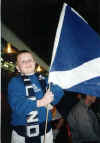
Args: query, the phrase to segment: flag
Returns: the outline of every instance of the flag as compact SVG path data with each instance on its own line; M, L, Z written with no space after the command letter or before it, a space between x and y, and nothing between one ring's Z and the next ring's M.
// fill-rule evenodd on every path
M64 4L61 13L55 38L53 51L48 81L58 85L62 88L69 91L73 92L77 92L91 95L100 97L100 38L99 36L89 25L75 10L65 3Z

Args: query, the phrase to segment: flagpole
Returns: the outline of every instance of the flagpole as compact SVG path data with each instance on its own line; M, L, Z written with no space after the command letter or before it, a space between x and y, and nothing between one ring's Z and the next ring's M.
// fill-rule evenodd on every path
M49 107L49 103L46 108L47 112L46 113L46 120L45 127L45 131L43 143L45 143L46 135L47 128L48 120L48 115ZM50 88L50 83L49 85L49 90Z
M45 143L46 134L48 121L48 104L47 106L46 110L47 108L46 116L46 120L45 127L45 131L43 143Z

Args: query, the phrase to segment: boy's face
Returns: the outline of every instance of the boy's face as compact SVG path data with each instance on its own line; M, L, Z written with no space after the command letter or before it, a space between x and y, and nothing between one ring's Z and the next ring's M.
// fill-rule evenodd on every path
M19 72L26 75L31 74L33 74L35 71L35 61L32 56L31 53L24 53L20 54L17 58L17 63L16 67L18 71Z

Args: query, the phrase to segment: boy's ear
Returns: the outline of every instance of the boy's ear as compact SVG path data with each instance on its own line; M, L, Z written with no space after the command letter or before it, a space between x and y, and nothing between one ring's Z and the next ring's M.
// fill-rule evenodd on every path
M19 73L20 71L20 70L18 66L16 64L16 68Z

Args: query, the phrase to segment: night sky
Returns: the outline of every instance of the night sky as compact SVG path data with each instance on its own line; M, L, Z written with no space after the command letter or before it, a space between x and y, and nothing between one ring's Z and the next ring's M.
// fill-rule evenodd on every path
M31 49L35 52L48 64L50 64L52 51L53 45L54 40L59 17L62 7L64 0L38 0L9 0L11 1L6 0L2 0L1 10L2 14L1 21L5 24L14 32L15 32L17 36L21 39L27 44L29 45ZM100 0L82 0L84 1L78 0L67 0L64 2L66 2L81 14L86 20L92 26L94 30L100 34Z

